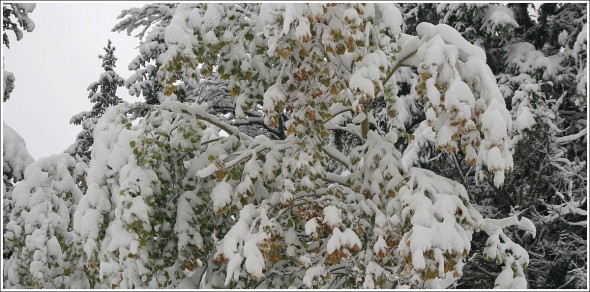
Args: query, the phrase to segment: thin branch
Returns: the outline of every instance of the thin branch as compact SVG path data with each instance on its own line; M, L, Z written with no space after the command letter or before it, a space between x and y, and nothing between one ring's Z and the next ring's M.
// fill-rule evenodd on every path
M210 143L212 143L223 139L226 137L220 137L212 139L211 139L207 141L201 143L201 146L206 145Z
M358 126L354 125L348 124L344 127L340 126L333 122L328 122L325 126L327 130L341 130L357 136L360 140L364 141L367 139L363 139L359 131L360 130Z
M351 111L349 112L351 112L353 111L352 107L349 107L343 106L339 108L337 108L333 111L335 112L331 112L330 110L330 115L331 113L332 117L324 122L325 123L329 122L330 121L337 116L343 113Z
M342 153L335 148L330 145L325 145L322 147L324 151L322 151L326 154L331 158L335 160L344 166L349 170L352 170L352 165L349 159Z
M415 51L404 58L399 62L397 62L393 69L391 71L386 77L383 83L381 84L386 84L400 67L404 66L403 62L414 55L415 53Z
M454 163L456 168L458 171L463 184L467 189L467 182L465 177L463 173L459 163L456 157L455 153L452 153L451 157ZM469 198L472 202L473 200L473 199L469 194L469 192L468 191Z
M473 265L481 271L490 276L496 278L494 277L498 276L484 269L479 265L475 264L477 265Z
M277 136L277 137L281 137L281 133L276 129L265 124L263 118L248 118L250 119L232 121L229 125L238 126L259 125L271 133Z

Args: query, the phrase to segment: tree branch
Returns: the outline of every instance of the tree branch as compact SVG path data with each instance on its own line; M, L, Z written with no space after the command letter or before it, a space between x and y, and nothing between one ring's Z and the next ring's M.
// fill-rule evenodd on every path
M252 140L252 138L245 134L240 132L240 130L236 127L223 122L217 117L213 115L206 112L203 108L196 104L190 105L183 103L175 101L165 101L160 105L162 109L170 111L184 114L202 120L206 121L218 127L228 133L228 134L236 136L247 141Z
M229 124L235 126L260 125L264 128L276 136L280 138L281 137L281 133L276 129L269 126L265 124L263 118L249 118L251 119L243 120L239 120L233 121Z
M559 145L565 144L575 140L586 135L587 129L588 128L586 128L581 131L575 134L566 136L560 137L556 139L556 143Z
M330 121L325 125L327 130L341 130L352 134L356 136L360 139L364 141L364 140L359 132L360 129L359 129L357 125L353 125L349 124L345 127L340 126L335 124L334 122Z
M335 148L330 145L324 145L323 148L323 152L329 156L331 158L335 160L344 166L349 170L352 170L352 165L349 159L342 153Z
M417 51L418 47L422 44L422 40L416 37L416 38L407 41L403 43L402 48L398 56L399 57L394 63L393 69L391 70L382 83L382 84L386 84L395 73L400 67L404 66L404 62L414 55Z

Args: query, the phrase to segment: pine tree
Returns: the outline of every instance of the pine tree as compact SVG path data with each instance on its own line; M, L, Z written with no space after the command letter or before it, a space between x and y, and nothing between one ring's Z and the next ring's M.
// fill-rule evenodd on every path
M587 180L586 175L587 153L587 123L585 115L587 108L586 82L585 45L588 33L584 30L587 25L586 4L576 3L561 4L542 4L539 14L539 22L532 28L536 33L530 40L531 44L516 44L507 49L506 74L501 78L513 94L512 102L515 121L532 121L530 128L516 134L513 140L519 159L515 161L519 166L507 191L512 191L518 199L522 209L530 208L532 219L539 223L541 237L528 245L535 255L529 270L534 287L571 288L586 288L587 251L579 248L587 243L587 224L581 224L586 213Z
M422 153L423 167L434 168L454 179L468 181L468 192L473 195L478 209L487 214L498 214L505 216L527 212L536 225L544 230L539 238L517 237L516 241L535 252L529 267L529 282L534 288L561 287L584 287L585 279L579 275L584 273L585 252L578 249L585 244L582 228L573 227L567 228L560 227L556 214L574 224L579 224L585 203L586 183L584 167L586 163L586 124L585 117L586 85L585 50L587 18L585 4L578 3L558 4L542 4L538 22L528 14L529 4L507 4L508 11L503 5L477 4L442 4L431 10L441 12L440 21L462 31L467 39L477 42L486 50L488 61L496 76L498 83L514 121L515 130L510 134L513 146L514 168L501 189L484 180L475 185L472 170L457 165L452 157L438 156L431 147ZM483 239L476 239L475 244L476 257L465 267L468 272L460 287L483 288L498 271L477 255L484 246ZM510 25L482 32L486 27L485 23L493 23L491 11L499 13L497 18ZM556 238L567 238L567 248L555 246ZM546 272L564 269L564 274ZM410 11L417 11L410 5L403 5ZM470 13L472 9L480 9L481 13ZM422 18L415 22L430 20ZM568 205L571 209L558 207Z
M401 7L416 19L412 23L438 19L462 32L467 39L479 43L486 51L487 61L497 77L500 88L513 117L515 128L511 135L514 148L514 169L501 189L495 188L485 180L476 185L471 168L463 168L451 157L437 155L432 147L425 147L421 156L423 167L434 168L452 178L467 181L468 192L473 195L477 208L486 214L500 214L504 216L522 211L528 213L537 226L556 231L555 225L548 224L547 213L540 217L535 213L556 210L567 218L579 218L580 207L585 204L579 195L586 192L584 175L572 177L571 173L579 173L586 161L585 82L586 72L585 63L577 63L585 58L586 31L582 33L586 22L586 5L579 3L557 4L542 4L538 22L529 15L532 4L508 4L505 8L498 4L457 4L436 5L429 10L431 14L435 11L442 14L435 16L425 16L419 12L422 5L405 4ZM580 253L579 246L585 244L579 228L561 228L559 237L568 238L569 248L548 248L558 235L545 232L533 241L527 237L518 237L517 241L528 249L537 250L529 268L531 287L558 287L566 284L570 287L578 287L586 281L576 275L583 273L584 261L570 261L568 277L548 285L546 271L560 269L551 267L556 263L546 259L585 258L585 252ZM475 256L466 267L466 276L461 282L460 287L473 288L484 288L497 272L492 265L487 265L479 255L484 246L483 237L475 241ZM509 25L485 32L486 23L495 23L498 19ZM572 210L556 207L569 201L574 206ZM540 199L554 202L549 206L542 206ZM473 9L480 9L480 13L467 13ZM553 156L567 153L568 158ZM543 167L543 172L530 170ZM553 166L555 160L561 161L558 166ZM577 219L569 219L574 224L578 224ZM465 159L458 155L458 161ZM559 194L567 194L562 198Z
M92 110L79 113L71 118L70 123L77 125L82 125L83 130L78 134L76 142L69 147L66 151L73 156L80 156L84 161L88 162L90 157L90 151L93 144L93 131L97 121L104 113L108 108L122 102L122 99L117 96L117 89L124 85L124 79L117 74L114 70L116 66L117 59L114 54L115 47L110 45L112 41L108 40L108 45L104 48L105 54L97 56L103 61L101 65L104 71L100 76L98 81L91 84L87 89L89 92L88 98L93 105Z

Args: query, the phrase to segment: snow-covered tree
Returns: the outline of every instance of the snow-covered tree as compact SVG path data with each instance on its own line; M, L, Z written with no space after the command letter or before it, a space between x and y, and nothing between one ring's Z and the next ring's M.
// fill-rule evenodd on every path
M123 20L118 23L113 29L113 31L126 31L129 36L136 28L140 27L141 31L136 35L140 40L140 54L129 64L128 69L136 71L126 80L125 85L129 90L130 96L143 96L148 104L158 104L164 93L162 90L163 79L161 77L160 67L162 62L158 57L167 49L167 45L164 40L163 29L168 25L177 5L174 3L158 3L154 4L148 4L141 8L133 8L122 11L118 18ZM186 95L185 84L177 84L175 94L182 101ZM146 32L152 28L147 35Z
M3 208L3 231L8 223L10 213L12 209L12 193L15 184L23 179L25 170L34 160L27 150L24 139L15 131L13 129L3 122L3 144L2 148L3 166L2 196ZM3 256L5 259L9 255L10 251L4 243Z
M74 213L74 232L83 273L76 287L113 288L201 287L264 288L312 287L337 288L448 287L461 278L474 233L482 231L488 236L485 256L503 266L495 287L526 288L527 252L503 233L505 228L513 224L535 235L535 227L527 218L515 216L503 219L484 219L473 206L463 185L415 165L421 148L430 140L441 152L464 155L475 167L479 178L489 172L496 187L504 186L505 174L514 168L509 145L513 121L487 62L485 51L469 43L454 29L446 25L418 24L415 37L402 33L403 16L394 4L273 4L185 3L165 8L146 5L132 21L147 28L154 19L169 18L155 26L161 41L148 45L160 51L150 59L157 60L158 104L149 107L144 117L132 123L139 105L122 104L109 109L96 126L87 183L88 189ZM196 81L212 76L224 80L234 101L235 122L248 119L247 111L261 111L265 125L279 131L281 139L246 135L234 123L207 112L206 97L188 96L184 103L177 100L179 83L200 90ZM407 132L405 125L410 115L404 95L398 95L397 74L403 67L416 69L416 98L422 99L424 120ZM349 147L347 156L336 148L330 133L336 129L358 137L358 145ZM374 101L379 99L387 124L378 126L372 110ZM402 137L411 142L403 152L396 146ZM336 163L342 167L334 169L327 167Z
M522 41L506 46L504 71L499 76L499 82L506 98L510 101L516 126L513 140L515 155L515 171L508 184L506 191L512 194L513 202L523 210L528 209L532 218L540 228L541 236L531 243L525 243L535 256L531 259L530 274L533 287L572 288L585 288L587 284L587 251L579 247L587 244L587 225L584 221L587 189L586 169L587 159L587 122L586 118L587 106L586 79L587 73L585 48L587 41L587 22L586 5L581 3L551 4L541 4L538 21L530 29L536 33L527 35Z
M25 142L23 138L7 124L3 122L3 144L2 148L3 154L3 183L5 188L12 189L15 183L23 179L23 175L25 170L34 160L27 150Z
M3 13L3 44L9 47L10 42L8 35L8 31L12 31L15 34L17 41L23 38L23 34L21 28L29 32L33 31L35 27L35 23L30 18L28 14L33 12L37 4L31 3L2 3Z
M252 110L236 110L234 104L237 100L227 91L228 83L216 72L212 72L211 76L200 78L180 75L171 88L165 93L162 89L165 83L163 70L158 70L161 66L160 55L167 50L167 44L164 39L164 29L169 25L177 5L172 3L165 4L148 4L141 8L134 8L125 10L118 16L121 20L113 29L113 31L126 31L129 35L137 28L141 30L136 36L140 38L140 54L130 63L129 68L136 71L125 81L131 95L144 97L147 104L157 104L166 99L166 95L172 95L181 102L194 102L196 97L198 102L206 107L208 112L216 115L221 119L240 128L244 132L253 137L261 134L268 136L272 139L284 139L283 129L268 126L264 122L261 104L251 106ZM237 115L249 118L236 120Z
M3 43L8 49L10 42L8 35L8 31L13 31L18 41L22 39L23 35L21 28L31 33L35 28L35 24L28 14L33 12L36 6L34 3L2 3L3 17ZM9 100L10 95L14 88L15 79L14 74L3 69L3 101Z
M116 66L117 59L114 54L115 47L110 45L112 41L108 40L108 44L104 49L105 55L99 55L98 58L102 60L102 67L104 71L100 76L98 81L89 85L87 89L89 92L88 98L93 105L92 110L82 112L72 117L70 123L77 125L82 125L83 130L78 134L77 139L66 151L74 157L79 156L86 162L90 159L90 150L93 144L93 138L92 133L95 127L97 120L103 115L107 108L122 102L122 99L117 96L117 89L124 85L124 79L117 74L114 70Z
M128 68L135 72L125 82L114 73L114 48L107 46L100 81L88 88L95 107L72 118L84 128L69 153L83 157L81 162L65 154L33 162L21 139L5 125L4 142L4 282L7 288L490 288L569 288L587 288L587 5L576 3L543 3L535 16L530 15L531 3L493 4L432 3L418 4L353 3L296 4L164 3L123 10L113 31L139 32L139 52ZM146 102L127 104L116 97L116 87L123 85ZM3 3L5 17L30 12L33 6ZM12 91L14 76L4 71L4 98ZM13 21L4 31L14 30L18 39L19 26Z
M585 287L585 264L586 252L578 248L585 245L585 227L579 227L584 213L586 186L585 172L586 158L586 67L586 5L579 3L557 4L541 4L538 21L529 15L532 4L464 4L439 4L426 12L426 7L414 4L401 6L415 22L434 20L455 27L467 39L477 43L485 49L489 64L496 76L502 93L513 118L514 130L510 133L514 162L513 170L502 188L495 187L484 180L474 184L474 174L469 167L464 168L455 161L465 159L460 154L456 157L438 156L432 147L421 153L421 165L436 170L460 181L465 181L469 192L476 201L476 208L484 214L501 217L526 212L543 230L533 241L530 237L515 235L516 241L534 252L528 269L531 285L536 288ZM492 266L486 266L480 254L484 247L483 239L475 239L475 256L466 267L470 273L459 287L485 287L496 272ZM567 218L571 228L556 227L564 221L556 218ZM567 238L567 244L555 246L556 238ZM568 201L572 208L557 208ZM495 28L485 24L496 23ZM409 24L408 33L414 27ZM552 271L563 270L563 274Z
M61 154L40 159L31 164L24 172L24 180L19 183L12 192L12 208L8 222L4 230L5 243L11 254L10 258L4 261L3 279L5 288L65 288L69 286L68 276L73 272L71 268L71 259L68 258L73 242L71 234L72 226L71 216L82 194L76 185L76 181L81 173L81 168L72 157L66 154Z

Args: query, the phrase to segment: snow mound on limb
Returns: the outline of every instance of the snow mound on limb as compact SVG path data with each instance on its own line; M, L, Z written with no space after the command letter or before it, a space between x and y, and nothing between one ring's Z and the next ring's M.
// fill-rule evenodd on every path
M502 229L512 225L518 226L535 236L535 227L529 219L523 217L519 220L515 217L500 219L484 219L480 214L469 202L467 192L462 185L427 170L414 167L409 170L409 180L399 191L396 197L392 200L393 212L400 215L401 230L407 230L401 237L396 253L417 272L427 271L429 275L424 284L427 288L446 288L461 277L466 258L470 251L473 232L485 231L489 236L484 254L488 260L495 260L497 264L504 265L503 269L516 269L515 273L503 272L496 281L497 287L526 287L526 282L522 282L524 268L528 265L528 254L521 246L511 241L504 233ZM451 271L444 271L449 264L453 267ZM432 275L430 271L436 271Z
M417 154L427 141L433 142L438 149L449 153L464 152L468 164L477 164L478 179L483 179L482 166L486 165L488 169L493 172L495 185L501 187L504 180L504 174L512 169L513 163L509 147L508 133L513 129L512 118L505 105L503 97L491 69L487 66L485 52L480 48L469 43L454 29L443 24L436 25L421 23L417 28L420 43L415 54L420 62L412 65L417 67L419 76L416 92L424 99L427 120L413 133L414 137L402 158L404 169L409 169L417 160ZM501 155L487 155L487 151L495 147L500 150ZM485 159L489 156L495 159ZM432 131L427 131L427 126Z
M419 24L416 28L417 33L420 38L426 39L430 39L437 35L439 35L446 43L455 45L459 50L459 58L465 62L469 56L471 56L478 58L485 62L486 60L486 55L484 50L470 43L461 36L460 33L450 26L445 24L434 25L429 23L424 22Z
M425 169L411 168L409 181L400 190L398 194L394 199L397 213L401 214L401 220L402 230L408 230L402 237L397 251L402 258L411 261L414 270L418 272L428 270L439 271L429 283L433 287L446 287L452 282L440 267L444 267L447 261L451 261L455 274L451 275L456 280L460 277L464 259L469 253L471 247L470 243L473 233L483 221L482 217L469 203L466 190L462 185Z
M264 231L265 227L272 229L271 224L267 216L265 207L257 207L250 204L245 206L240 212L238 220L219 243L214 258L222 262L226 262L226 277L224 283L227 287L232 280L237 281L242 273L242 263L244 263L243 268L254 279L260 279L264 277L264 271L266 268L266 263L260 247L270 238L271 234ZM259 228L256 230L252 224L260 223Z
M25 170L34 160L27 150L25 142L23 138L18 133L5 123L3 121L3 172L8 173L17 181L23 180L23 175Z

